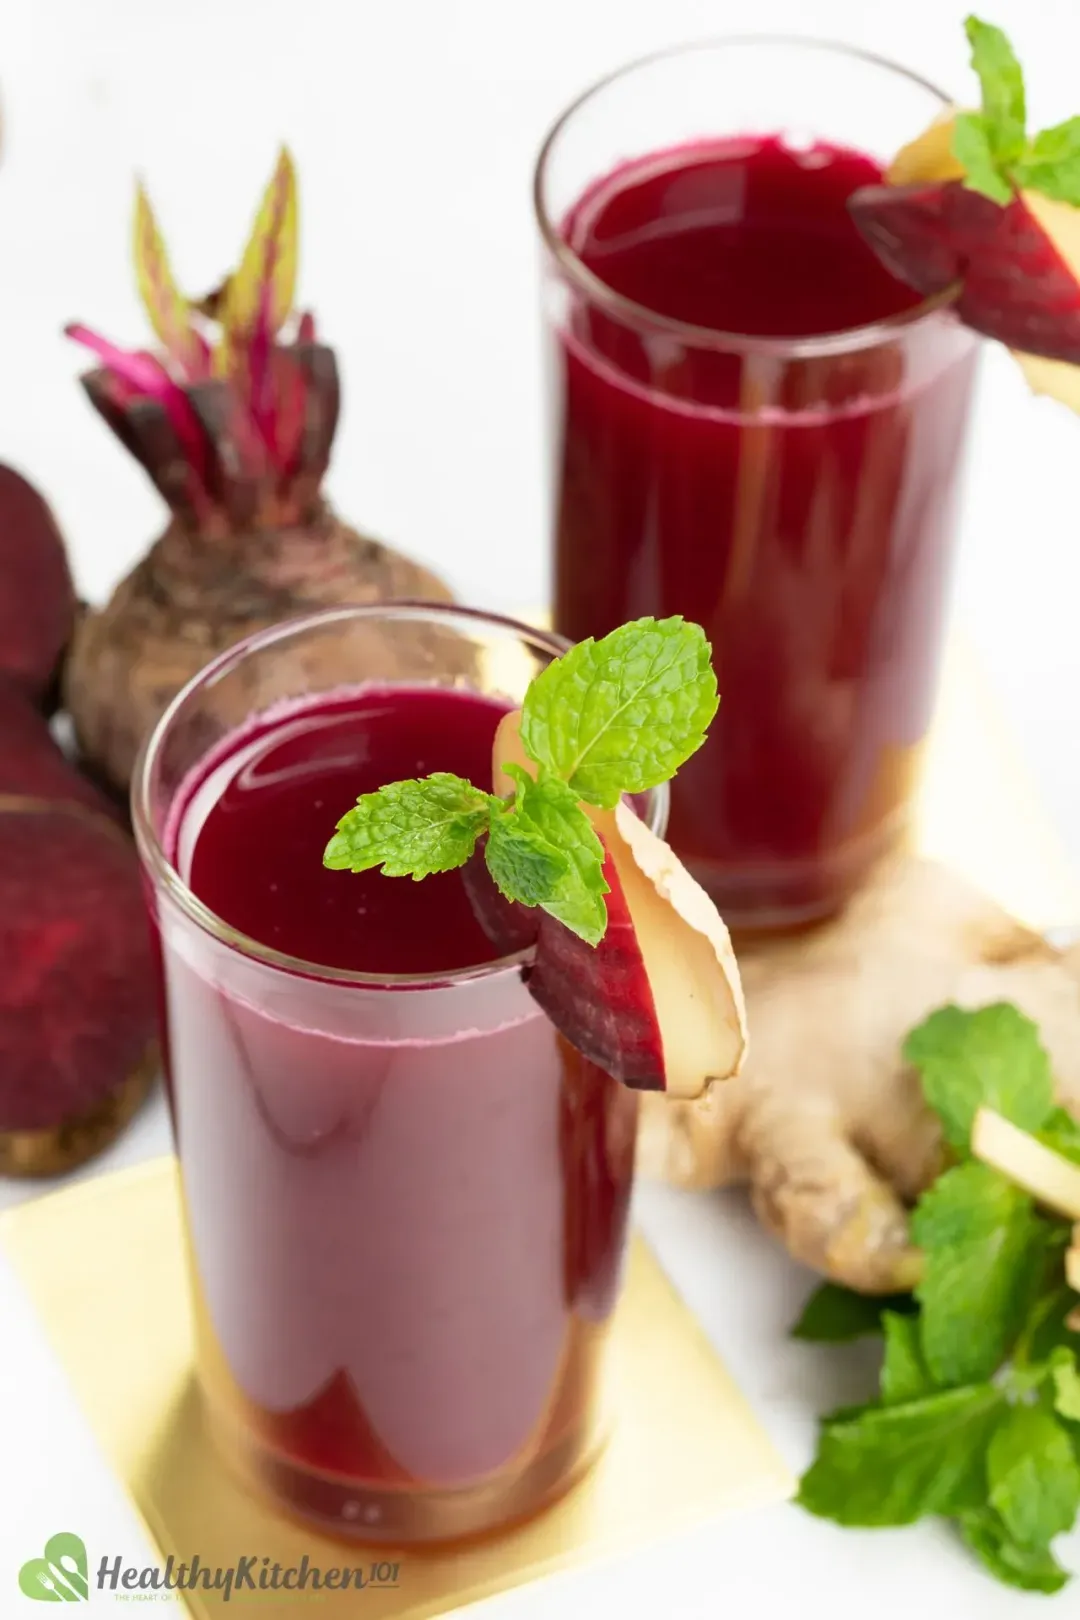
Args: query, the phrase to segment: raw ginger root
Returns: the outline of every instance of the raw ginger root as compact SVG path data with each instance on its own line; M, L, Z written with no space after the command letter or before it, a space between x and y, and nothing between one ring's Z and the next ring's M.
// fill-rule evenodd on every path
M1036 1022L1052 1063L1060 1103L1080 1117L1080 948L1060 952L950 871L926 860L904 859L886 869L836 920L807 935L739 947L739 959L748 1012L750 1051L742 1077L690 1103L644 1095L638 1149L639 1171L689 1188L747 1185L759 1220L802 1262L852 1288L873 1294L910 1289L919 1275L919 1255L910 1243L907 1208L945 1165L938 1123L924 1102L917 1074L900 1059L903 1039L931 1010L950 1001L969 1010L999 1001L1011 1001Z
M340 521L321 493L339 413L339 379L334 351L318 338L312 314L294 309L298 244L296 181L291 160L283 150L238 268L210 298L192 301L177 288L149 201L140 188L136 202L134 250L138 286L159 346L152 352L123 350L79 324L67 333L94 353L101 364L82 379L91 403L149 475L172 512L168 527L100 611L87 613L77 630L65 672L64 693L84 759L118 793L126 790L139 745L177 691L214 657L253 632L317 609L403 598L450 601L449 588L426 568ZM421 627L388 638L373 627L343 626L337 646L322 638L319 670L278 668L277 689L263 688L218 717L222 730L244 718L249 709L307 688L315 677L331 686L426 670L452 676L470 665L462 638Z

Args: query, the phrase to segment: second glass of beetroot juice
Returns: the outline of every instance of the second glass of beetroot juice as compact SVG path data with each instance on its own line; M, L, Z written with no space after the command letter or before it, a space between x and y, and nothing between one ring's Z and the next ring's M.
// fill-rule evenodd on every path
M834 911L903 832L934 696L976 342L940 301L925 303L881 267L850 221L846 202L857 187L880 182L887 160L945 109L945 97L921 79L869 55L808 41L738 39L663 54L619 72L582 97L551 131L537 167L536 202L544 245L552 423L556 629L575 641L644 614L681 614L702 624L712 643L723 703L709 740L673 783L669 839L733 926L797 925Z
M335 1534L387 1543L447 1540L484 1531L542 1508L581 1475L602 1442L601 1364L622 1268L638 1099L559 1037L524 985L530 953L499 959L475 920L459 870L420 881L325 871L321 855L336 822L361 794L390 781L447 769L489 788L495 726L563 644L512 622L443 607L390 604L325 613L261 633L217 660L178 696L151 738L137 772L133 812L159 944L167 1079L178 1150L195 1307L198 1371L212 1431L242 1475L291 1513ZM642 813L662 833L667 795L648 795Z

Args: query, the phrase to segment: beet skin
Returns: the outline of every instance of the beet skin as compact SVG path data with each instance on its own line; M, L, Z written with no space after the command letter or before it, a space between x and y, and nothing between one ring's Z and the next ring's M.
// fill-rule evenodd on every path
M60 660L75 627L76 599L63 542L51 510L37 491L12 468L0 464L0 672L17 682L35 701L44 702L56 676Z
M53 737L46 720L20 688L0 678L0 798L20 797L52 802L73 802L120 819L119 812L64 756Z
M104 817L71 804L31 809L5 808L0 801L0 1171L16 1174L52 1174L72 1167L103 1147L122 1128L146 1093L154 1070L155 992L138 861L130 840Z

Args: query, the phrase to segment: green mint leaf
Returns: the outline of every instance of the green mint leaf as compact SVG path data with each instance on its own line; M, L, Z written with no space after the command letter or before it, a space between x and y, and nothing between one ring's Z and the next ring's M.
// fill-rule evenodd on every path
M1080 206L1080 119L1075 117L1035 135L1023 157L1013 165L1012 174L1017 186L1035 191L1075 206Z
M1066 1320L1077 1304L1077 1295L1059 1280L1058 1284L1043 1296L1034 1307L1024 1335L1025 1359L1036 1365L1052 1360L1058 1350L1080 1352L1080 1337L1066 1325ZM1058 1254L1057 1272L1060 1279L1061 1266Z
M590 638L575 645L532 680L522 706L521 736L524 749L535 762L569 783L578 798L604 808L613 808L624 794L640 793L665 781L700 747L719 703L709 645L701 628L676 617L660 620L645 618L628 623L597 642Z
M1080 1125L1064 1108L1056 1107L1036 1134L1039 1140L1056 1152L1075 1163L1080 1164Z
M1008 165L1021 158L1026 146L1026 97L1022 70L1008 39L1002 30L971 15L965 21L965 29L971 49L971 64L979 79L982 93L982 109L990 146L996 160L1001 165Z
M337 832L328 844L322 861L327 868L359 872L379 866L387 877L412 876L415 880L464 865L488 823L490 796L451 773L436 773L424 779L394 782L361 797L337 824Z
M974 1116L981 1105L992 1108L1023 1130L1038 1131L1053 1109L1053 1087L1048 1057L1040 1042L1037 1027L1011 1004L998 1003L970 1013L952 1005L939 1009L908 1034L903 1049L904 1060L920 1070L923 1092L930 1107L939 1115L947 1142L959 1151L968 1151Z
M954 125L951 143L952 153L963 166L965 171L963 183L967 188L981 193L1000 205L1007 205L1013 198L1013 189L998 167L990 141L985 116L979 113L962 113L957 115Z
M986 1165L973 1161L945 1172L920 1199L912 1218L912 1238L924 1252L924 1272L915 1294L922 1307L921 1332L923 1352L929 1372L940 1386L962 1385L991 1377L1002 1364L1023 1327L1042 1275L1042 1261L1051 1228L1035 1214L1031 1198Z
M1080 1423L1080 1370L1077 1365L1076 1354L1063 1349L1055 1354L1051 1372L1054 1394L1054 1406L1060 1416L1071 1422Z
M556 777L547 776L535 781L522 767L510 766L507 770L516 783L516 811L550 843L566 855L569 866L548 900L540 902L545 910L593 946L603 938L608 921L604 896L610 888L603 874L604 848L572 788Z
M1012 1407L991 1438L986 1458L990 1506L997 1511L1010 1537L1021 1546L1043 1548L1056 1536L1071 1528L1080 1505L1080 1468L1069 1437L1054 1414L1041 1405L1018 1404Z
M959 1522L961 1535L968 1546L999 1581L1016 1589L1051 1594L1058 1592L1068 1583L1069 1577L1047 1546L1031 1548L1021 1546L1012 1539L1000 1517L993 1509L986 1507L961 1515Z
M917 1316L885 1312L882 1318L885 1340L885 1351L881 1374L881 1395L884 1403L891 1406L919 1399L933 1392L936 1386L924 1360L921 1345L920 1322Z
M882 1317L885 1312L914 1312L915 1304L911 1295L882 1296L865 1296L829 1281L819 1286L809 1297L798 1320L790 1332L793 1338L807 1342L832 1343L848 1342L883 1332Z
M1062 1425L1070 1440L1079 1467L1080 1465L1080 1423L1062 1418Z
M1036 192L1075 207L1080 205L1080 157L1067 164L1052 166L1025 162L1014 166L1011 172L1018 188L1028 192ZM983 189L973 185L970 189Z
M569 858L527 820L514 812L512 808L496 801L491 810L485 856L488 871L504 898L530 906L541 905L555 895L570 868Z
M797 1500L805 1509L843 1525L877 1527L907 1524L929 1515L953 1516L984 1505L986 1496L985 1451L1005 1408L1005 1396L991 1384L983 1384L941 1392L901 1405L869 1408L859 1414L824 1426L816 1459L802 1479Z

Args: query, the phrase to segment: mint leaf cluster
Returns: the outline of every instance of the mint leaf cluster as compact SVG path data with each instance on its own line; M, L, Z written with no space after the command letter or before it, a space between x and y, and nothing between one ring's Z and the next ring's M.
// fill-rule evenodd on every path
M1080 1338L1065 1322L1077 1297L1064 1284L1063 1261L1070 1225L1039 1213L1029 1195L969 1153L976 1110L986 1105L1057 1149L1080 1159L1080 1128L1054 1101L1050 1064L1034 1024L1008 1003L972 1013L944 1006L908 1035L903 1056L917 1069L926 1100L938 1115L954 1161L922 1196L912 1215L912 1234L923 1255L923 1274L914 1295L875 1302L827 1283L810 1299L794 1332L803 1339L828 1341L881 1333L883 1353L878 1400L824 1419L816 1458L800 1483L799 1503L815 1514L849 1526L900 1526L931 1515L952 1519L965 1543L998 1580L1020 1589L1052 1594L1069 1580L1051 1548L1055 1538L1072 1527L1080 1510Z
M541 907L593 946L603 938L607 924L604 848L581 804L611 810L624 795L642 793L667 781L701 745L719 703L709 645L700 627L673 616L663 620L643 618L624 625L600 640L586 639L546 667L529 685L522 706L520 737L536 773L512 765L513 795L504 799L448 772L392 783L359 798L355 807L343 816L323 855L326 867L357 872L379 867L386 876L422 878L465 865L482 838L487 871L506 900Z
M1025 85L1022 70L1005 32L970 15L964 24L972 53L972 65L981 83L982 110L959 114L955 123L951 150L966 171L964 185L1003 205L1009 204L1017 190L1030 189L1073 205L1080 205L1080 118L1073 118L1028 138Z

